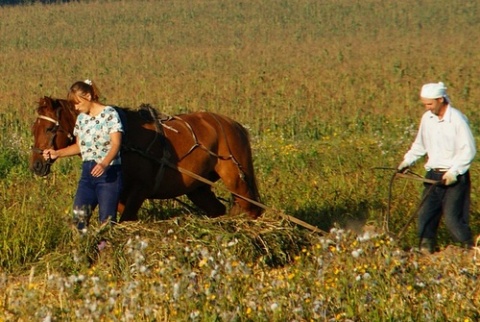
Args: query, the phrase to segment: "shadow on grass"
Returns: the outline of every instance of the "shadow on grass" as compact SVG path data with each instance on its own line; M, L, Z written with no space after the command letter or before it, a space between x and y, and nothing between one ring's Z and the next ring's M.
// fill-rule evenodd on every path
M373 202L366 200L359 201L354 201L328 206L321 206L313 205L305 207L304 208L290 211L289 214L297 218L321 229L327 231L334 227L340 227L349 229L360 232L363 226L370 220L369 215L373 210L376 213L382 213L383 205L377 202Z
M196 215L201 216L202 214L201 210L196 208L183 197L179 197L174 199L158 200L146 200L142 206L139 212L139 219L146 221L159 221L172 219L176 217L183 216L187 214L192 214Z

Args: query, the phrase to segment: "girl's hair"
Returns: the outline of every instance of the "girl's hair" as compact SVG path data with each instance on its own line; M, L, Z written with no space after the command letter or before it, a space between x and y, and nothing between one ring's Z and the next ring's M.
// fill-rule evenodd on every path
M68 100L75 104L79 103L78 97L86 98L86 94L90 94L92 102L98 102L100 94L98 89L96 85L90 80L86 80L84 81L77 81L71 86L69 91L67 95L67 100Z

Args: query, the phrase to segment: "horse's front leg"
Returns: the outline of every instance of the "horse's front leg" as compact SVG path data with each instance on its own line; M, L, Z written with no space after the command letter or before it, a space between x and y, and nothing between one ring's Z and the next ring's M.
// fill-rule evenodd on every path
M226 209L225 205L220 202L217 198L213 191L212 191L210 186L205 185L199 187L193 191L188 193L187 196L195 205L201 209L206 212L207 216L213 218L224 215L226 213Z

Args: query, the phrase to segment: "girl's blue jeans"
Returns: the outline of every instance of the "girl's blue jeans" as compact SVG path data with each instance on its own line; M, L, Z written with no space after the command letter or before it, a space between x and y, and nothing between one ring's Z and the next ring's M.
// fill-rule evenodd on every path
M91 214L98 204L99 210L99 219L100 223L105 223L108 219L112 222L116 222L117 212L117 208L123 184L122 174L120 165L115 165L109 166L103 174L99 177L94 177L91 175L91 171L96 164L96 161L85 161L82 165L82 171L77 190L74 202L74 209L85 209Z

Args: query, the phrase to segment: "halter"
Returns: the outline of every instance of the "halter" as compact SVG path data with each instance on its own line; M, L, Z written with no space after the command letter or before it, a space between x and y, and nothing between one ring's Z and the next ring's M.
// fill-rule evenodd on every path
M53 147L54 145L53 143L58 131L62 131L66 133L67 133L67 138L69 139L69 143L71 143L75 140L72 134L64 129L60 124L59 121L44 115L39 115L38 114L37 119L42 119L51 122L55 124L53 128L48 131L53 134L50 140L50 147ZM40 153L38 154L43 154L43 150L32 146L31 148L33 152ZM59 118L60 109L58 109L56 114L57 118L58 120Z

